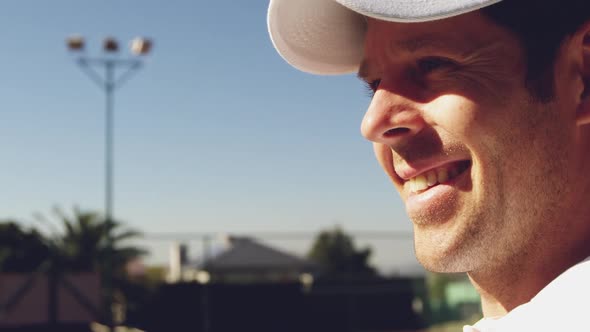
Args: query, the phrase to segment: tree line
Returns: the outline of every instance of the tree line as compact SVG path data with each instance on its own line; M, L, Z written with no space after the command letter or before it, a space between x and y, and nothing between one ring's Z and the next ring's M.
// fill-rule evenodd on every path
M0 220L0 272L28 273L33 272L46 263L64 272L77 272L104 271L107 264L112 264L108 270L112 271L115 275L122 275L126 264L130 261L146 254L144 249L128 244L129 240L141 237L141 232L127 227L115 220L108 222L100 213L89 211L84 211L77 208L69 215L57 208L54 211L54 217L50 219L39 215L37 219L51 225L53 232L48 234L40 232L36 227L25 227L23 222L16 220ZM62 227L58 227L51 219L55 220Z

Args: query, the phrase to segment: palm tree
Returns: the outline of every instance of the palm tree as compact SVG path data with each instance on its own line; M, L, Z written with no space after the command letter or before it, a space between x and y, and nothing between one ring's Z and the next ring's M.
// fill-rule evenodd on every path
M41 274L48 276L49 287L55 292L58 285L62 285L84 306L98 317L102 316L107 322L112 322L114 317L112 309L137 301L129 291L131 282L127 279L126 268L127 263L147 253L144 249L131 245L128 241L140 237L141 233L136 230L125 227L119 221L108 221L99 214L74 208L72 215L66 215L60 208L55 208L54 213L58 222L62 225L61 229L42 215L37 214L37 219L52 229L51 235L45 235L34 229L23 229L17 221L9 220L0 221L0 272L25 273L29 275L25 283L20 286L14 294L25 294ZM101 280L101 307L96 307L65 277L72 272L94 272ZM0 314L12 306L20 300L21 295L11 296L10 301L0 304ZM116 312L121 312L125 309L120 309ZM51 306L56 307L53 301ZM52 297L54 302L57 297Z
M60 209L56 207L53 212L63 227L63 232L54 235L53 241L56 249L59 253L60 267L64 270L79 272L84 271L110 271L118 276L124 276L124 267L130 261L147 253L144 249L128 244L129 240L137 239L142 236L140 231L124 227L119 221L107 221L101 214L90 211L82 211L78 208L73 208L73 213L70 217ZM46 221L42 216L38 218Z
M62 230L58 230L54 224L41 215L37 214L37 219L53 229L53 237L50 242L54 253L53 269L60 274L67 272L97 272L103 282L102 294L104 306L101 310L108 315L112 314L113 295L116 295L120 299L115 302L127 302L125 292L128 282L125 266L131 261L146 254L144 249L129 244L129 240L137 239L142 235L139 231L125 227L120 222L112 220L108 221L101 214L90 211L82 211L75 206L72 214L68 215L57 207L53 210L55 217L62 226ZM113 316L109 317L107 321L111 321Z
M45 261L49 259L51 254L49 246L43 236L34 229L23 229L15 220L2 220L0 223L0 272L30 273L38 269Z

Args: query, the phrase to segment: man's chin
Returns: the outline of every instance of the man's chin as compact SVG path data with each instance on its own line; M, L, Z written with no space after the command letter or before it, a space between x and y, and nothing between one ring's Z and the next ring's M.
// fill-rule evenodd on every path
M418 262L428 271L438 273L456 273L467 272L468 270L454 263L453 261L445 260L445 258L440 258L428 257L426 258L418 256L417 257Z
M440 273L459 273L471 270L470 261L468 255L455 247L449 245L443 241L437 241L437 239L425 240L415 236L415 252L418 262L428 271Z

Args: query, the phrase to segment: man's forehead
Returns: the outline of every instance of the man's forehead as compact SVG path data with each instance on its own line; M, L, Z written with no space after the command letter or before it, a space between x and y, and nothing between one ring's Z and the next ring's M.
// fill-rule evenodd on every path
M390 48L408 52L414 52L426 48L446 48L461 49L468 48L484 39L486 34L491 28L492 23L478 12L473 12L453 17L430 22L412 23L402 23L382 21L377 19L367 18L367 36L371 39L377 39L380 43L387 40Z
M403 52L415 53L425 49L448 49L460 51L462 49L467 48L466 43L458 40L450 35L429 33L407 38L403 38L400 40L393 40L389 45L392 50L399 50Z

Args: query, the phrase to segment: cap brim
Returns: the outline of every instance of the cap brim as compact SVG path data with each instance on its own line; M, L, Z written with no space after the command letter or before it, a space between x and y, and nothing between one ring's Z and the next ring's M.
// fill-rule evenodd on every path
M363 43L366 26L365 16L383 20L398 22L422 22L446 18L477 10L502 0L392 0L383 1L369 0L271 0L268 12L268 29L274 46L282 57L294 67L305 72L325 75L357 72L363 53Z

